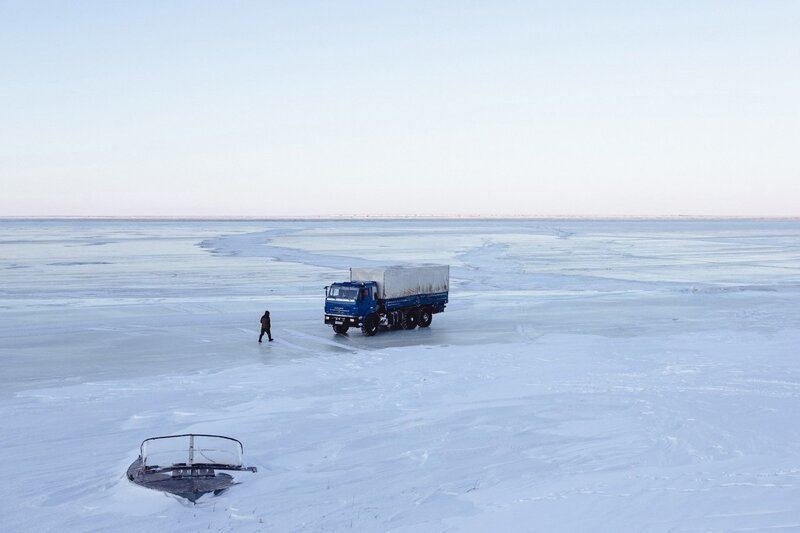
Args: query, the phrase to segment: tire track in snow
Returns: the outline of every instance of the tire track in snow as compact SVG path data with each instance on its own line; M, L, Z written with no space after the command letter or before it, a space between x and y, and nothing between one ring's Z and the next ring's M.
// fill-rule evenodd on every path
M277 343L277 344L308 353L317 353L317 351L313 349L296 344L292 343L281 338L274 338L273 344Z
M271 342L293 349L303 352L310 353L314 353L315 350L289 342L281 338L276 338ZM235 328L249 336L258 336L260 332L256 330L242 327ZM288 330L277 330L282 332L286 332ZM269 344L269 341L266 343Z
M312 335L289 329L284 329L283 331L293 336L321 344L336 347L351 352L358 351L358 347L351 346Z
M518 324L516 328L517 333L524 339L531 342L536 342L539 338L543 336L542 334L534 334L528 333L526 326L522 324Z

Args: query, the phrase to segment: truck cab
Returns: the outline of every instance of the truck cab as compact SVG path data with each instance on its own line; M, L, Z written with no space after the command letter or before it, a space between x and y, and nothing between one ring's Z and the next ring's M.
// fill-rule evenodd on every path
M332 325L336 333L345 333L349 327L362 327L366 316L377 313L378 307L378 290L377 283L373 281L353 281L347 282L335 283L326 288L325 313L325 324Z

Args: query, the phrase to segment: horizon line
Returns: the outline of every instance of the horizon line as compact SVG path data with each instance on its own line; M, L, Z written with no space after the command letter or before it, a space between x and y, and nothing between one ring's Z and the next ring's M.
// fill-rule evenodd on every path
M460 214L436 215L430 214L421 215L415 214L393 215L365 215L349 214L347 215L292 215L270 216L191 215L187 216L157 215L28 215L10 216L0 215L0 220L73 220L168 221L308 221L365 220L606 220L610 221L619 220L800 220L800 215L700 215L692 214L664 215L602 215L598 214L576 215L559 214L537 215L482 215Z

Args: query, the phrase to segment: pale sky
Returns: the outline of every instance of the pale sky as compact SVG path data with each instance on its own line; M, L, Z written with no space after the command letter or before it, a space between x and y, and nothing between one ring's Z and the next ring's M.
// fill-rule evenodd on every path
M651 215L800 216L800 1L541 2L477 1L362 2L38 1L0 1L0 216L254 216L394 215Z

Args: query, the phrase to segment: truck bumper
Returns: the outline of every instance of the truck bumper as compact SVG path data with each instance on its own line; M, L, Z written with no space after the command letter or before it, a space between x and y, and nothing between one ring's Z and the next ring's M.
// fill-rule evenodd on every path
M327 325L346 325L350 327L359 327L362 325L361 321L359 317L342 316L334 315L329 315L325 315L324 323Z

